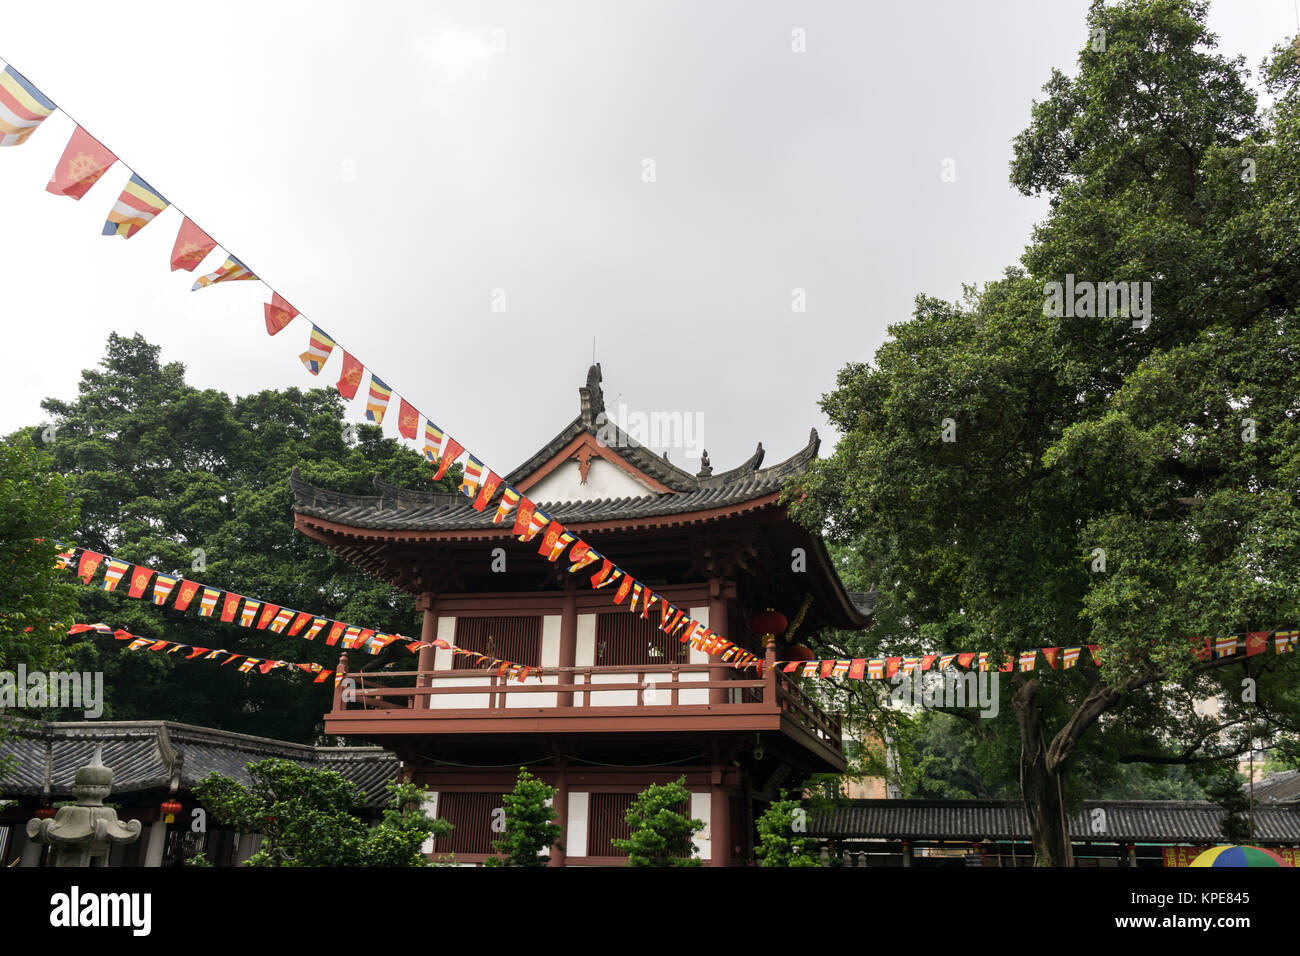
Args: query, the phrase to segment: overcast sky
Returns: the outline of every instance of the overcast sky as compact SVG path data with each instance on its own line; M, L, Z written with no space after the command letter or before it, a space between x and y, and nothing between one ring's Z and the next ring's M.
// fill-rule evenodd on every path
M100 361L108 332L141 333L186 367L192 384L235 394L336 380L339 353L316 381L298 363L310 328L302 319L271 340L261 320L268 289L247 281L190 292L193 275L169 272L168 258L181 218L173 207L128 242L99 232L129 172L119 163L78 203L43 190L74 126L70 115L310 318L496 470L509 471L575 416L594 338L608 405L698 415L715 470L739 464L761 439L771 464L801 448L812 425L824 434L823 455L834 441L816 404L847 360L868 360L919 292L954 300L963 284L992 280L1017 261L1046 203L1017 195L1007 183L1011 144L1054 65L1070 72L1085 38L1085 0L910 0L904 3L798 2L344 2L130 3L8 4L0 54L62 108L21 147L0 150L5 368L0 433L48 419L38 405L45 396L73 399L81 370ZM1218 0L1210 15L1221 49L1256 66L1274 43L1297 32L1294 0ZM792 289L805 289L806 313L792 313ZM494 290L503 290L505 312L493 312ZM671 460L696 470L678 447Z

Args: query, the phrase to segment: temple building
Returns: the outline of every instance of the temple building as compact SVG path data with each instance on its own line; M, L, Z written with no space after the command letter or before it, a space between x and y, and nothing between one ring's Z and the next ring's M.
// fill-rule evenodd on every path
M463 495L394 487L376 479L373 496L342 494L309 486L293 474L296 529L395 588L414 596L423 616L419 636L542 670L521 683L474 667L473 658L426 646L412 662L369 670L354 654L325 721L327 732L392 750L409 778L435 792L434 811L456 828L430 851L475 864L491 855L494 813L522 766L557 789L553 804L565 832L551 865L620 865L625 861L609 841L628 834L624 816L633 797L648 785L684 778L691 793L689 813L706 824L695 842L700 856L712 866L744 865L753 860L754 820L769 802L817 772L843 772L845 763L839 718L824 712L794 677L771 667L742 669L693 649L645 618L612 603L608 592L514 540L511 523L493 524L494 507L479 513ZM749 627L754 614L772 608L798 624L796 641L825 629L863 629L870 624L870 596L846 591L821 540L791 521L780 496L817 456L819 441L815 430L804 448L783 462L764 468L762 444L744 464L715 474L707 461L693 474L636 442L606 416L599 365L593 365L580 392L579 414L504 480L629 573L712 630L770 662L782 656L782 642L762 643Z

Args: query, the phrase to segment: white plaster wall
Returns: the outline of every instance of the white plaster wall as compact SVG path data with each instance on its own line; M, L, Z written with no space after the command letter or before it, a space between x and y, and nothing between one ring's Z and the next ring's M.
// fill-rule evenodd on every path
M432 817L436 819L438 815L438 792L431 792L428 796L422 803L422 809ZM422 845L421 852L426 855L432 854L434 849L434 841L432 835Z
M440 616L438 620L437 637L449 644L454 644L456 617ZM451 670L454 656L451 651L437 647L435 653L434 670Z
M653 488L630 475L617 465L600 458L594 458L590 461L586 484L582 484L579 463L575 460L562 463L528 489L528 496L536 502L581 501L610 498L641 497L657 493Z
M710 859L711 851L711 795L707 793L692 793L690 799L690 817L704 821L705 827L697 833L693 840L698 856L706 861Z
M683 705L704 705L709 703L708 688L697 691L682 690L679 695L679 702ZM704 626L709 626L709 609L707 605L702 607L693 607L689 609L690 615ZM710 657L702 651L690 647L688 661L693 664L701 664L708 663ZM708 681L707 671L698 673L681 675L683 682Z
M587 855L588 833L588 815L589 793L585 791L570 791L568 797L568 818L565 837L566 857L583 857Z

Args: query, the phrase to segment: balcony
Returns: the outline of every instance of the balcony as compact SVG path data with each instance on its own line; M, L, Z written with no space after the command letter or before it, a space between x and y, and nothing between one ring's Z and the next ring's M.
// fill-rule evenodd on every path
M610 734L717 733L742 732L781 734L819 756L837 770L844 769L840 716L826 713L800 688L798 680L768 665L761 676L747 676L726 662L550 667L533 672L523 684L493 673L471 670L346 672L335 690L333 707L324 720L327 733L367 738L431 735Z

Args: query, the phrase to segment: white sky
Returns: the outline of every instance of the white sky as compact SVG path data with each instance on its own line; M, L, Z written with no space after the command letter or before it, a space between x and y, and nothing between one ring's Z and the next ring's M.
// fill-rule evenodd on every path
M607 402L635 410L698 413L715 471L739 464L762 439L772 464L803 446L810 425L834 442L816 404L846 361L871 359L889 324L909 317L916 293L957 299L963 282L988 282L1017 260L1046 204L1017 195L1006 180L1012 142L1054 65L1070 73L1085 38L1085 0L910 0L906 3L726 2L265 2L115 4L71 1L7 6L0 55L394 388L501 473L510 470L573 418L595 337ZM0 150L0 260L4 265L2 433L44 420L43 397L74 398L80 371L101 359L108 332L141 333L186 367L192 384L234 393L335 381L340 355L314 380L297 361L310 327L301 319L272 340L263 331L264 286L249 281L190 292L193 276L167 267L181 215L172 207L128 242L99 232L128 172L120 163L79 202L45 193L44 187L74 125L57 112L21 147ZM1223 53L1244 53L1251 67L1296 29L1295 0L1218 0L1210 15ZM806 289L807 313L791 313L793 288ZM807 53L791 52L794 29L806 30ZM655 160L657 182L642 182L642 159ZM956 160L956 183L940 180L944 159ZM505 290L505 313L492 312L493 289ZM694 471L698 463L672 448L670 458ZM214 252L195 276L223 261Z

